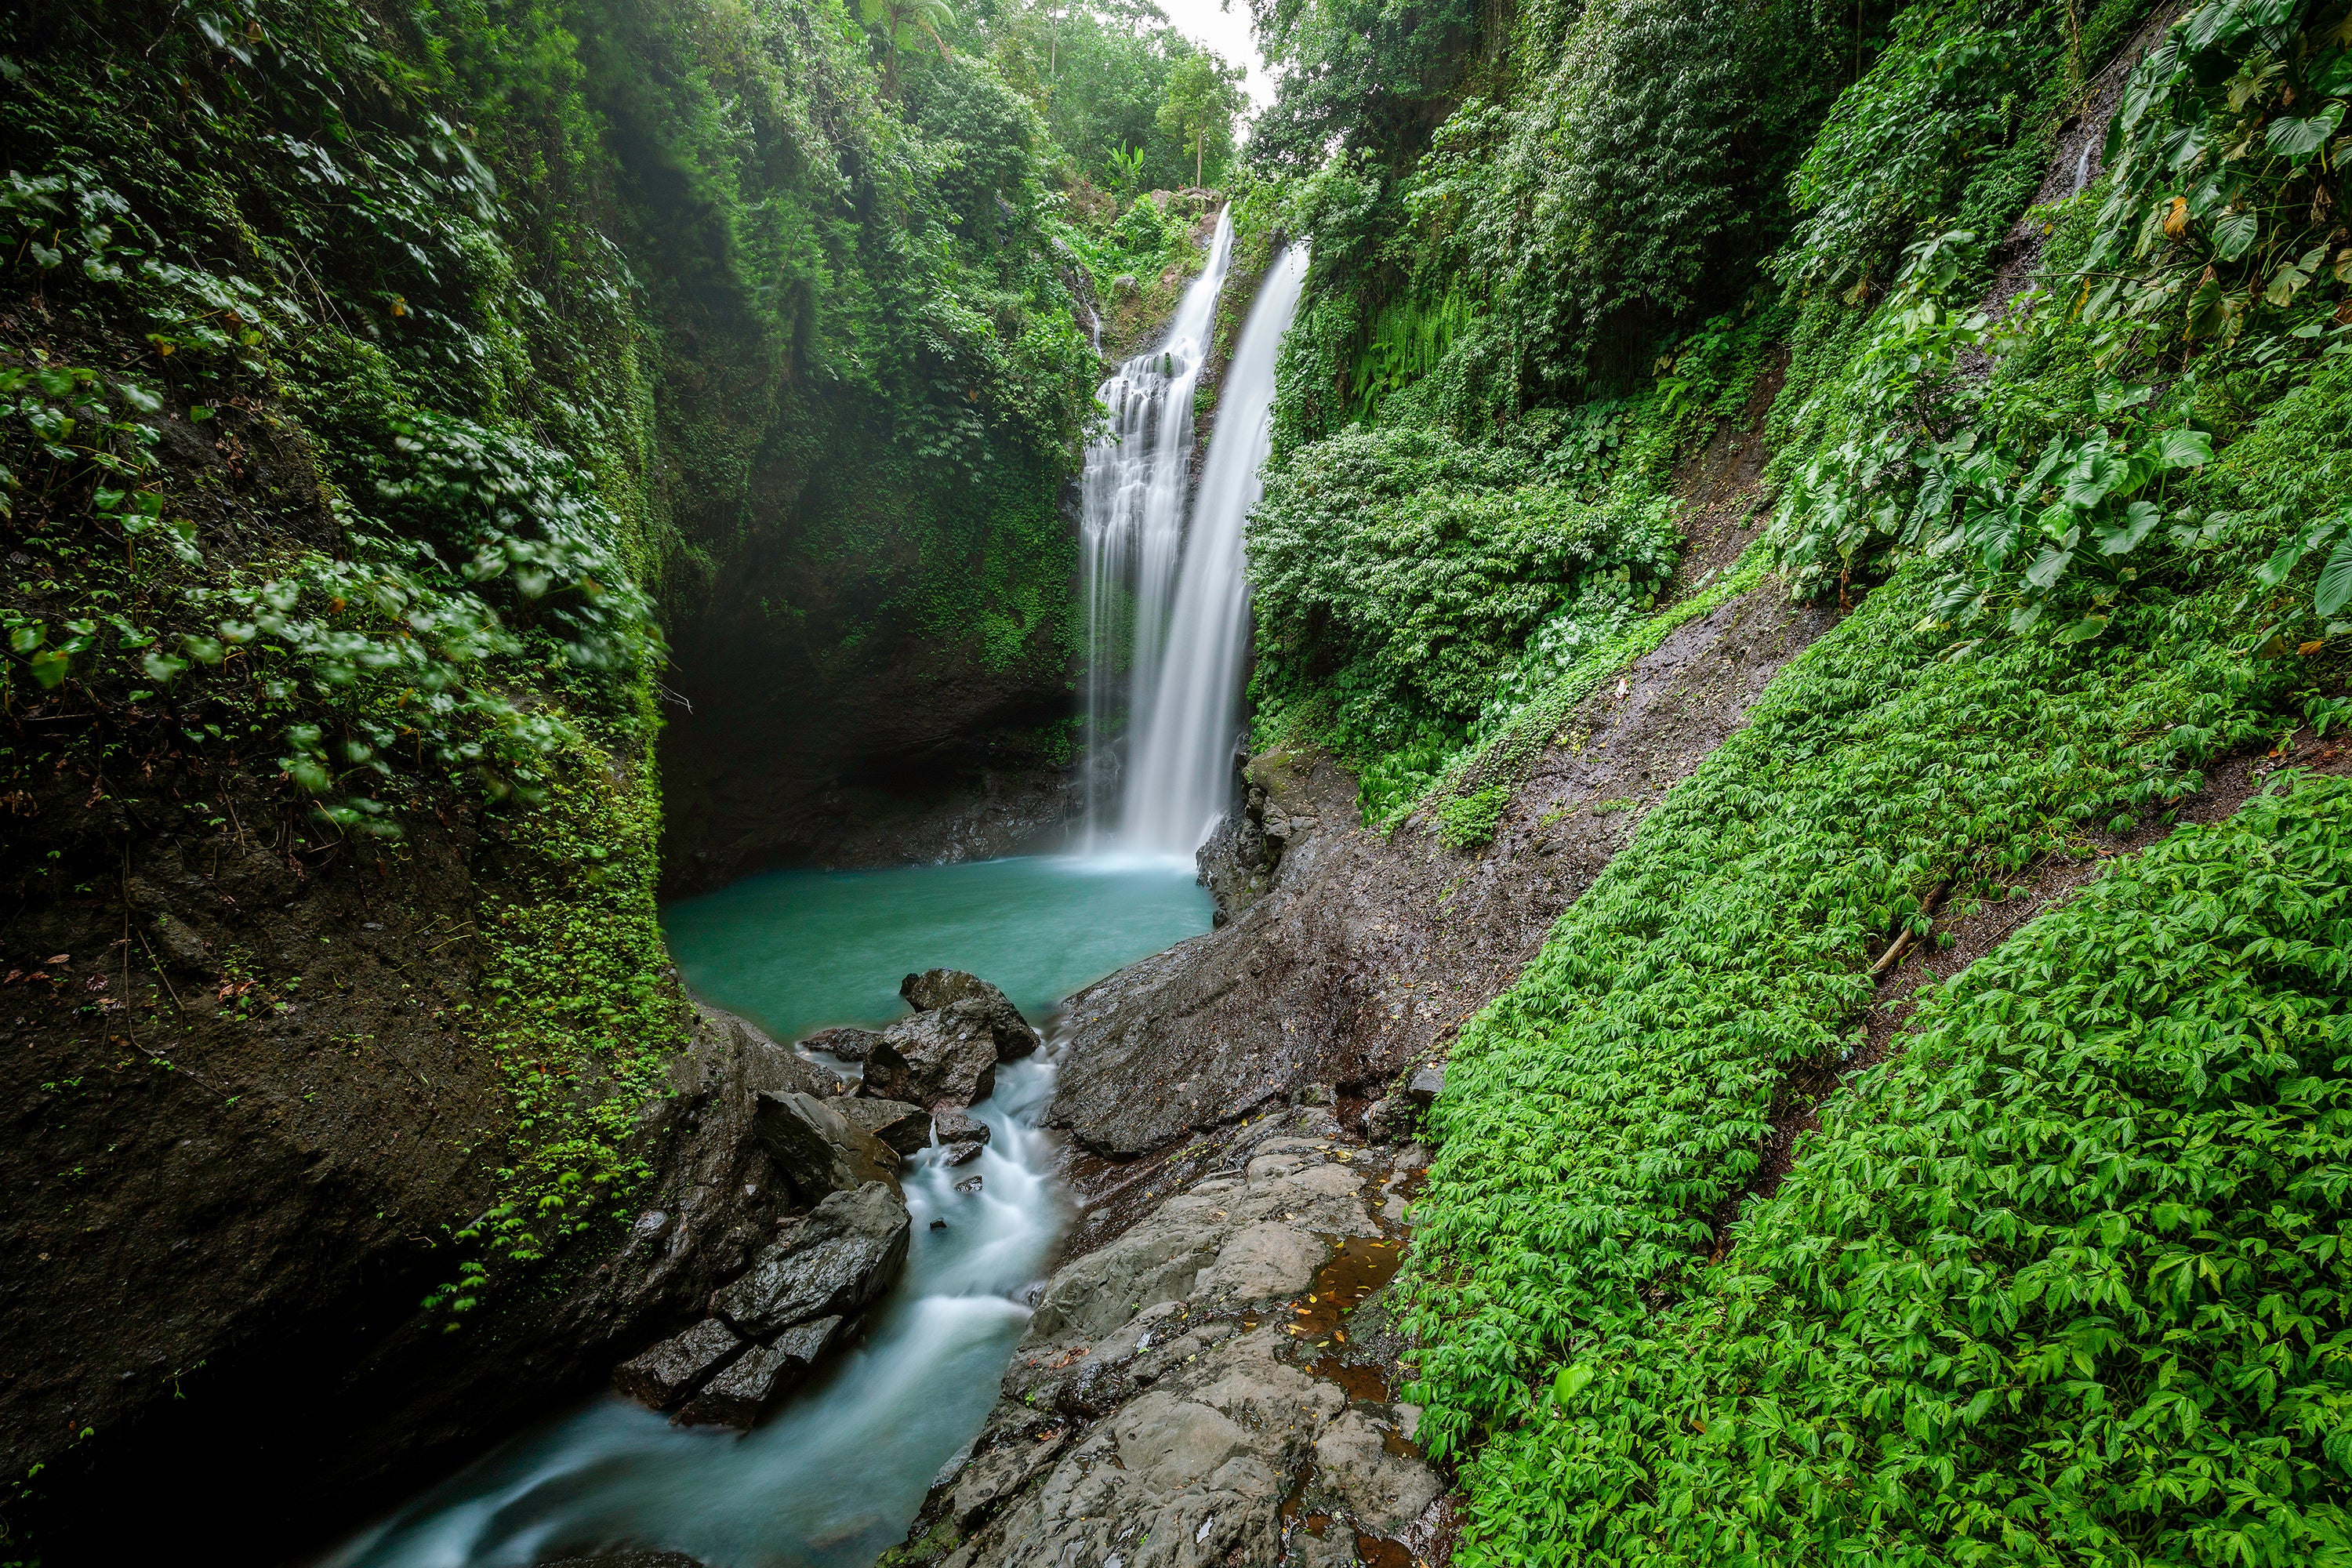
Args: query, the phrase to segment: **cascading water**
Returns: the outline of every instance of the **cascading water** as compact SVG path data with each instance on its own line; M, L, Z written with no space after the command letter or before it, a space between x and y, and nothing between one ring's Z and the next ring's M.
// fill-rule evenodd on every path
M1187 539L1164 647L1152 662L1150 685L1138 687L1120 819L1122 843L1136 851L1188 856L1202 843L1229 805L1244 641L1249 634L1243 542L1244 522L1261 493L1260 473L1270 445L1276 358L1298 301L1307 263L1304 247L1293 246L1276 258L1253 305L1220 394L1217 421Z
M1160 347L1125 362L1097 393L1108 413L1112 434L1087 448L1083 473L1081 525L1087 646L1087 731L1095 753L1087 773L1087 832L1090 847L1111 806L1108 752L1099 742L1115 723L1122 694L1134 712L1134 700L1155 687L1183 534L1185 494L1193 445L1193 401L1232 249L1233 232L1230 210L1219 214L1207 266L1187 290Z

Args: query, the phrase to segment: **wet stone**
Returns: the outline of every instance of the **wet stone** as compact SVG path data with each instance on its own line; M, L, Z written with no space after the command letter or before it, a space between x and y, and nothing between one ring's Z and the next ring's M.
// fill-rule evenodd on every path
M887 1099L850 1097L829 1102L831 1107L853 1123L864 1129L902 1156L911 1155L929 1144L933 1120L919 1107L908 1102Z
M676 1419L686 1425L720 1425L749 1428L769 1405L796 1384L831 1344L844 1321L840 1316L831 1316L787 1329L772 1345L753 1347L740 1357L681 1410Z
M970 1142L984 1145L991 1141L992 1131L988 1124L961 1110L950 1108L942 1110L931 1119L931 1124L940 1143Z
M975 1141L944 1144L941 1157L944 1163L950 1166L961 1166L977 1159L982 1150L982 1145Z
M890 1284L904 1263L912 1227L904 1201L894 1187L873 1182L852 1193L836 1193L765 1252L743 1277L713 1294L710 1308L748 1335L761 1339L793 1323L824 1316L852 1313L872 1301Z
M854 1027L841 1026L822 1030L801 1040L798 1044L805 1049L825 1053L845 1060L862 1062L870 1055L873 1045L881 1038L880 1032Z
M657 1410L669 1407L729 1363L742 1348L743 1342L725 1321L708 1318L681 1333L654 1346L614 1370L613 1384L625 1395Z

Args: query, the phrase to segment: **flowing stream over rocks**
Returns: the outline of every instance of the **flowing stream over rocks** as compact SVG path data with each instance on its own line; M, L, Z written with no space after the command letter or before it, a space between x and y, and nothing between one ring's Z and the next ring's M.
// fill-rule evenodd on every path
M998 1379L1030 1316L1025 1296L1041 1280L1066 1221L1052 1139L1037 1126L1057 1076L1051 1051L1000 1068L992 1095L969 1110L991 1134L975 1159L950 1166L937 1145L910 1155L900 1175L914 1224L909 1260L864 1339L748 1435L673 1425L667 1416L608 1394L517 1437L329 1556L333 1568L520 1568L559 1555L628 1548L679 1551L716 1568L863 1568L900 1539L942 1466L960 1457L998 1395ZM783 872L751 879L667 911L671 946L694 988L790 1040L821 1025L880 1025L899 1010L898 981L909 971L947 964L993 976L1033 1018L1087 980L1207 927L1211 904L1186 866L1135 860L1035 858L848 874ZM856 1065L820 1056L821 1065L854 1077Z
M605 1552L679 1552L713 1568L863 1568L919 1525L916 1557L959 1546L964 1563L1028 1558L1034 1546L1129 1552L1137 1520L1181 1523L1195 1554L1284 1552L1303 1499L1352 1530L1306 1529L1299 1560L1338 1567L1355 1541L1426 1541L1437 1485L1416 1457L1390 1455L1411 1416L1370 1388L1355 1403L1297 1358L1345 1344L1346 1335L1286 1303L1358 1251L1392 1270L1406 1164L1349 1154L1328 1111L1258 1121L1191 1152L1226 1164L1126 1239L1045 1277L1069 1215L1045 1120L1061 1068L1013 1008L1051 1019L1063 996L1209 927L1212 898L1195 882L1192 855L1230 804L1243 641L1249 631L1241 540L1268 445L1275 356L1304 282L1303 249L1276 256L1240 335L1191 527L1185 527L1194 400L1234 242L1228 213L1160 350L1128 362L1102 388L1118 437L1088 452L1083 519L1092 735L1110 726L1124 637L1134 748L1114 853L845 873L780 872L751 878L666 911L668 942L692 990L798 1047L796 1054L714 1016L787 1082L745 1101L780 1179L816 1212L782 1220L756 1268L714 1294L704 1316L622 1366L620 1382L663 1412L609 1394L515 1438L330 1555L330 1568L512 1568ZM890 1266L912 1222L904 1270L846 1352L826 1355L882 1279L797 1317L765 1315L833 1221L864 1205L887 1221ZM1098 1469L1121 1466L1104 1426L1031 1492L1074 1430L1126 1407L1143 1426L1125 1534L1103 1535ZM1234 1450L1202 1504L1193 1451L1240 1423L1270 1436ZM813 1380L753 1426L786 1385L767 1381L788 1352ZM1088 848L1103 838L1107 789L1094 789ZM654 1245L673 1221L649 1211L635 1228ZM904 995L918 1016L876 1037ZM1042 1375L1092 1357L1080 1381ZM987 1008L1013 1036L989 1043ZM1173 1337L1182 1360L1146 1353Z

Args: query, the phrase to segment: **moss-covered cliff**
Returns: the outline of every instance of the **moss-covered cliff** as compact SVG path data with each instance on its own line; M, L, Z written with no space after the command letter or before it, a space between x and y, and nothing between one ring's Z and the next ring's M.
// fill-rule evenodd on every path
M266 1464L305 1502L262 1529L265 1551L530 1407L581 1368L541 1351L614 1246L663 1147L644 1117L696 1026L663 951L654 904L664 857L690 868L732 774L751 775L788 815L859 772L1051 763L1068 751L1070 526L1059 510L1098 374L1082 319L1099 273L1164 264L1181 233L1097 190L1115 142L1053 141L1021 10L982 7L936 52L825 3L235 4L16 6L0 23L0 1021L14 1121L2 1152L0 1462L16 1490L7 1515L68 1559L137 1547L140 1518L88 1505L113 1476L155 1477L154 1520L231 1507L222 1477ZM1150 117L1180 42L1145 28L1095 108Z

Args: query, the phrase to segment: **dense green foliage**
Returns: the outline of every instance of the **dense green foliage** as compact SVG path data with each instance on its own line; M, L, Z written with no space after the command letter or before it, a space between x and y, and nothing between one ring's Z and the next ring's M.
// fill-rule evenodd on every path
M1090 417L1097 366L1078 322L1087 260L1171 262L1190 233L1150 204L1087 205L1089 157L1050 140L1055 95L1012 72L1015 16L984 11L963 35L943 6L851 11L801 0L653 8L625 0L381 7L328 0L23 7L0 23L0 223L9 245L0 331L0 531L5 531L0 790L26 816L58 792L132 795L159 770L204 793L242 772L280 795L290 840L312 849L364 835L398 858L405 823L486 813L469 1037L499 1064L513 1106L492 1210L444 1307L465 1310L499 1259L535 1260L614 1212L631 1121L687 1027L656 925L658 613L689 615L748 554L825 585L839 649L899 638L1065 679L1072 545L1055 503ZM1106 123L1154 127L1187 46L1145 12L1063 14L1141 74L1061 61ZM29 838L5 869L57 897L87 868L42 861ZM1166 165L1221 134L1194 92L1186 132L1155 142ZM803 607L779 595L761 606L784 647L811 644Z
M2345 1559L2352 1402L2344 1250L2346 790L2320 784L2166 841L1931 997L1890 1060L1834 1090L1777 1194L1753 1199L1769 1137L1850 1061L1888 943L1943 910L1979 910L2084 833L2158 820L2210 770L2349 718L2336 545L2352 516L2352 308L2344 304L2343 5L2231 0L2194 7L2123 89L2103 160L2021 225L2093 80L2149 7L1954 2L1884 13L1612 4L1522 15L1509 47L1460 49L1452 116L1417 144L1392 100L1372 107L1287 184L1287 213L1316 245L1316 276L1284 360L1268 497L1255 523L1260 737L1312 735L1359 768L1367 815L1474 853L1577 704L1679 623L1767 580L1852 612L1777 676L1742 730L1658 802L1515 985L1462 1029L1431 1127L1441 1140L1408 1278L1424 1443L1457 1461L1471 1519L1459 1562L2313 1563ZM1779 338L1786 382L1765 424L1773 528L1735 569L1654 612L1580 616L1572 589L1511 557L1512 527L1463 527L1486 504L1666 507L1677 457L1738 407Z

